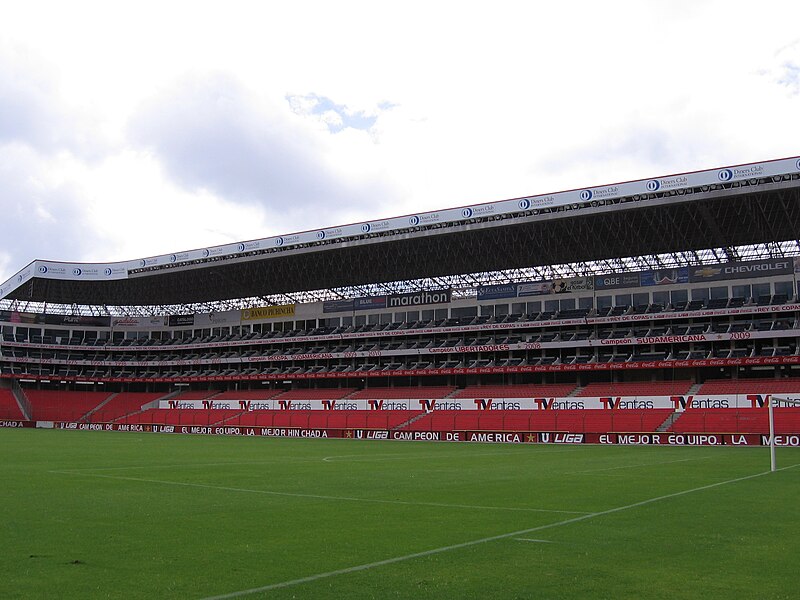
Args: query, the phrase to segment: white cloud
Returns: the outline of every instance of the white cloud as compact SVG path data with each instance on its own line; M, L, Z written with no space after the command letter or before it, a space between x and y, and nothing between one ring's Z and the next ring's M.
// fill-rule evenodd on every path
M84 190L89 224L92 229L106 232L110 239L104 246L93 248L91 260L124 260L225 243L245 238L260 237L260 228L264 222L264 213L260 209L229 202L205 190L187 191L165 181L160 163L147 153L128 150L108 159L84 177L92 183Z
M187 192L205 191L232 202L261 209L267 222L294 229L336 224L337 214L367 204L380 186L363 162L357 172L348 172L344 163L373 144L368 134L356 130L347 135L332 137L327 127L321 129L317 118L310 121L292 111L287 100L275 105L251 92L234 79L226 76L207 76L182 80L172 89L153 98L131 119L130 138L136 146L149 152L164 166L164 173ZM381 194L385 200L392 192L385 188ZM278 230L271 224L270 233L287 232Z
M772 64L768 65L763 69L763 73L772 82L783 87L789 96L797 96L800 92L800 39L797 39L776 51Z
M4 254L9 257L7 265L17 270L35 258L46 258L58 260L82 259L91 247L104 245L103 232L86 226L85 202L80 189L70 180L63 180L58 173L59 158L43 157L25 144L15 143L0 146L0 189L2 193L3 233Z

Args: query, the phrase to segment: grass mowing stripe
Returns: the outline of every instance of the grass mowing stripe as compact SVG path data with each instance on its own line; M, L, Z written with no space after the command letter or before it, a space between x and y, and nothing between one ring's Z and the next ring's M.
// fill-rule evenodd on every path
M258 587L205 598L204 600L225 600L313 582L321 579L354 573L388 565L500 540L522 536L532 533L576 523L599 517L621 512L654 503L722 486L758 478L771 473L771 470L750 475L719 482L656 497L599 512L590 513L553 523L526 529L437 548L346 568L317 574ZM800 463L776 469L782 471L799 467Z
M415 506L425 506L441 508L478 509L529 512L554 513L583 515L590 514L584 511L575 511L519 507L486 506L394 500L362 498L354 497L282 492L206 484L128 477L81 472L63 471L48 471L54 474L73 475L124 481L130 481L168 485L198 488L286 497L355 502Z
M419 455L397 454L382 454L384 455L372 454L369 456L351 454L349 455L337 455L327 456L321 459L324 462L337 462L337 459L355 458L357 460L345 461L343 462L368 462L388 460L419 460ZM501 457L516 456L524 454L531 454L526 448L526 451L508 452L496 452L474 453L470 456L480 456ZM577 450L571 449L562 450L538 451L537 456L543 454L573 453ZM453 453L454 454L437 454L436 459L442 458L457 457L462 455Z
M64 470L58 472L79 474L90 473L97 471L109 471L155 469L190 468L200 468L220 466L244 466L253 465L284 464L288 462L314 463L319 461L326 462L338 462L337 459L356 458L364 458L363 460L349 461L342 462L368 462L388 460L419 460L419 456L415 454L380 454L367 457L351 454L349 455L335 455L318 458L281 457L269 460L202 463L165 464L143 465L134 465L110 467L95 467ZM485 453L475 453L471 456L492 457L500 457L504 458L525 454L522 452L490 452ZM540 451L538 454L551 454L576 452L574 450ZM437 454L436 459L461 456L459 454Z
M626 469L647 467L668 464L701 460L705 460L711 458L711 456L705 456L703 457L691 458L667 461L652 462L633 465L627 465L604 468L577 471L565 472L565 474L581 474Z
M72 469L57 471L61 473L80 474L91 474L95 471L109 471L149 469L200 468L222 466L242 466L276 464L284 464L287 462L316 462L318 459L305 459L289 457L283 457L270 460L225 462L207 463L160 464L150 465L134 465L114 467L96 467Z

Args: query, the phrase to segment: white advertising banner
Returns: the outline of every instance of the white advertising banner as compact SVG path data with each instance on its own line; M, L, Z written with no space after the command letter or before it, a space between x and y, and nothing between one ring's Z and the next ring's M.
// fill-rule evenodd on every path
M617 396L613 397L586 397L492 398L402 399L350 399L322 400L318 399L216 400L184 400L176 399L159 401L159 409L210 410L237 410L246 411L269 410L318 410L322 411L351 410L419 410L430 412L440 410L474 411L513 410L635 410L658 409L684 410L710 406L713 398L714 407L722 407L723 400L731 408L751 408L761 402L765 396L750 397L722 396L717 397L707 396Z
M230 325L239 325L241 322L241 310L231 310L229 311L218 312L203 314L196 314L194 318L194 326L201 327L210 327Z
M164 327L168 326L168 316L153 316L151 317L115 317L111 319L111 329L149 329L155 327Z

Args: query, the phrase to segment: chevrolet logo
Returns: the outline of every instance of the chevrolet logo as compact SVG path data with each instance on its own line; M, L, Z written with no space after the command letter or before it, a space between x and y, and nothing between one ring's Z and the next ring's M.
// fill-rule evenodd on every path
M704 277L702 278L712 277L721 273L721 269L716 268L708 266L700 269L695 270L694 275L698 277Z

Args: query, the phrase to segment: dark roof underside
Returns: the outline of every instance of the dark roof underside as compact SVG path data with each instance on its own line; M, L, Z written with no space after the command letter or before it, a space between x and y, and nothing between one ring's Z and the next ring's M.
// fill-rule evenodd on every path
M384 282L647 255L795 240L800 236L800 189L793 184L743 193L653 205L641 203L541 215L521 224L506 220L489 227L456 227L422 236L341 246L331 245L296 253L284 252L268 254L248 260L222 261L203 265L143 273L123 281L82 282L35 278L7 297L25 301L105 306L188 304Z

